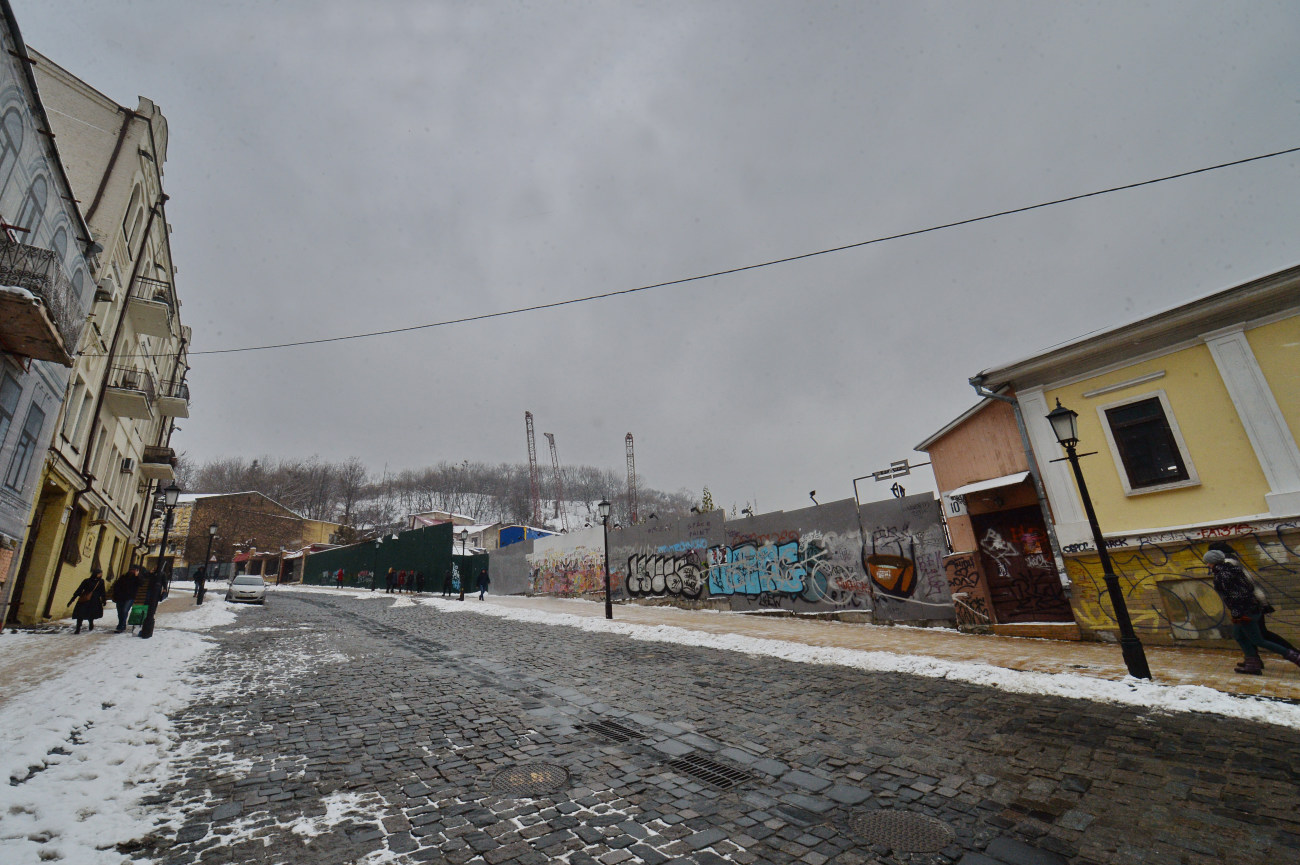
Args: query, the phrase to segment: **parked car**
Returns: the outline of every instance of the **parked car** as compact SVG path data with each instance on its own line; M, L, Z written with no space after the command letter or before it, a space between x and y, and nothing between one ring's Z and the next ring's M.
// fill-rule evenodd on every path
M260 575L241 575L235 577L230 583L225 599L229 602L245 601L260 604L265 604L266 583Z

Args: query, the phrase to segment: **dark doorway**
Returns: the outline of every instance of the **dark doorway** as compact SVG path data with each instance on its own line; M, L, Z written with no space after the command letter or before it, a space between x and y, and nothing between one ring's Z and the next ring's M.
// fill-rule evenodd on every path
M1029 622L1068 622L1074 619L1058 577L1040 508L1033 506L970 516L979 549L980 562L988 585L996 619L1000 623Z

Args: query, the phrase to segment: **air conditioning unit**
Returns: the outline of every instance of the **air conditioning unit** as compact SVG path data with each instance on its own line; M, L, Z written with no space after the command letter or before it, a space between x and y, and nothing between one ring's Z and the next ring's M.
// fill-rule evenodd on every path
M113 283L109 279L105 278L98 282L93 298L95 303L103 303L112 302L115 297L115 292Z
M132 458L123 458L121 465L121 473L132 473L135 469L135 460Z

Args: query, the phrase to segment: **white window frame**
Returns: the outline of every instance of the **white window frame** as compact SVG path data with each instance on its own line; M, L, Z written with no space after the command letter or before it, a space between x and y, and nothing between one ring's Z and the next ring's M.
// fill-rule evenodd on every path
M1121 483L1126 496L1136 496L1201 485L1198 474L1165 391L1161 389L1096 406L1096 410ZM1151 399L1158 398L1178 451L1188 475L1188 479L1152 486L1148 486L1135 489L1131 485L1127 470L1116 442L1106 412L1112 409Z

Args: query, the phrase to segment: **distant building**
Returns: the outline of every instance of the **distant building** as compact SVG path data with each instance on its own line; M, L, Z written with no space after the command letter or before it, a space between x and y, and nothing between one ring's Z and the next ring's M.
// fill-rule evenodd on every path
M80 192L73 187L56 144L55 128L40 95L34 69L9 2L0 0L0 185L0 581L0 619L32 623L65 613L66 595L56 595L39 576L65 562L78 563L95 555L96 546L78 531L67 535L66 526L81 530L86 512L70 510L64 491L45 490L40 480L69 381L69 373L91 306L99 246L76 204ZM34 534L43 527L71 540L42 548L27 541L29 526Z
M301 556L288 555L316 545L323 549L337 542L341 526L337 523L308 519L259 492L251 491L231 494L182 494L168 536L167 549L160 552L162 521L156 520L149 536L148 566L157 567L159 554L177 574L188 574L205 561L221 569L222 574L250 572L279 578L283 561L301 561ZM217 528L215 536L208 531L214 524Z

